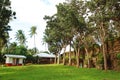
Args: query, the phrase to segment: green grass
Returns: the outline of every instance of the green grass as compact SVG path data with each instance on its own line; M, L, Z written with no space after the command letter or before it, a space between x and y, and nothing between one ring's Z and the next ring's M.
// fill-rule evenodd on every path
M120 72L110 71L105 72L105 71L94 69L78 68L71 66L55 65L31 65L29 66L10 67L0 67L0 80L120 80Z

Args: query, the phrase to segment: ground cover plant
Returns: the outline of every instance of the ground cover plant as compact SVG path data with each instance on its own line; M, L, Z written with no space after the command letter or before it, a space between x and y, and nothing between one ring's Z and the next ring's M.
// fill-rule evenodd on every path
M0 67L0 80L120 80L120 72L111 71L107 71L99 70L92 68L93 69L82 68L78 68L71 66L55 65L31 65L27 66L5 67Z

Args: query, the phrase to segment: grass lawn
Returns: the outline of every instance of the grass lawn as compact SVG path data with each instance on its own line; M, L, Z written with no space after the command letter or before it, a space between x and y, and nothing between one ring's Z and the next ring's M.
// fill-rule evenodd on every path
M78 68L71 66L55 65L31 65L29 66L10 67L0 67L0 80L120 80L120 72L110 71L105 72L105 71L94 69Z

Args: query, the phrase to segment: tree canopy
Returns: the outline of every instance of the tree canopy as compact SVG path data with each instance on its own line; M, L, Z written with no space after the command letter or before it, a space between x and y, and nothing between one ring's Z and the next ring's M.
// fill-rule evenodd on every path
M50 49L54 50L56 47L61 46L62 48L58 49L60 50L64 47L69 44L74 47L75 53L76 51L78 58L76 59L79 59L80 53L81 51L80 47L83 46L82 48L84 48L85 52L85 59L86 57L88 66L90 67L89 63L91 58L90 59L92 49L90 48L96 44L101 45L101 53L103 54L104 68L106 71L108 68L108 61L107 63L108 56L107 58L108 54L106 52L106 41L112 38L120 37L119 34L120 27L119 23L120 19L119 14L120 16L120 4L119 0L111 1L113 0L92 0L88 1L76 0L68 0L67 2L61 3L56 6L57 10L57 13L52 16L45 16L45 20L47 21L47 24L44 37L44 41L49 44ZM69 53L69 59L71 59L70 56L71 56ZM59 44L60 45L55 45L55 44ZM54 44L54 48L53 47ZM54 52L56 51L52 51ZM59 52L61 51L57 51ZM51 45L53 46L50 46ZM79 64L79 61L78 62Z
M11 31L11 28L8 24L10 21L11 20L16 17L15 16L16 13L11 10L11 4L10 0L0 0L0 51L5 44L6 44L9 37L9 32L7 31Z

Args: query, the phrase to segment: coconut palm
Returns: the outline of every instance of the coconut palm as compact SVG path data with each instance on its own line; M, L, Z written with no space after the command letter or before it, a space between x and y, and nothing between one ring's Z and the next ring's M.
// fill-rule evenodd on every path
M36 33L37 35L36 31L37 27L36 26L32 26L30 29L30 37L33 37L34 35L34 46L36 49L35 38ZM35 52L36 52L36 51L35 50Z
M24 32L22 30L18 30L16 33L16 37L15 37L17 41L18 39L18 41L20 45L24 45L26 41L26 38Z

